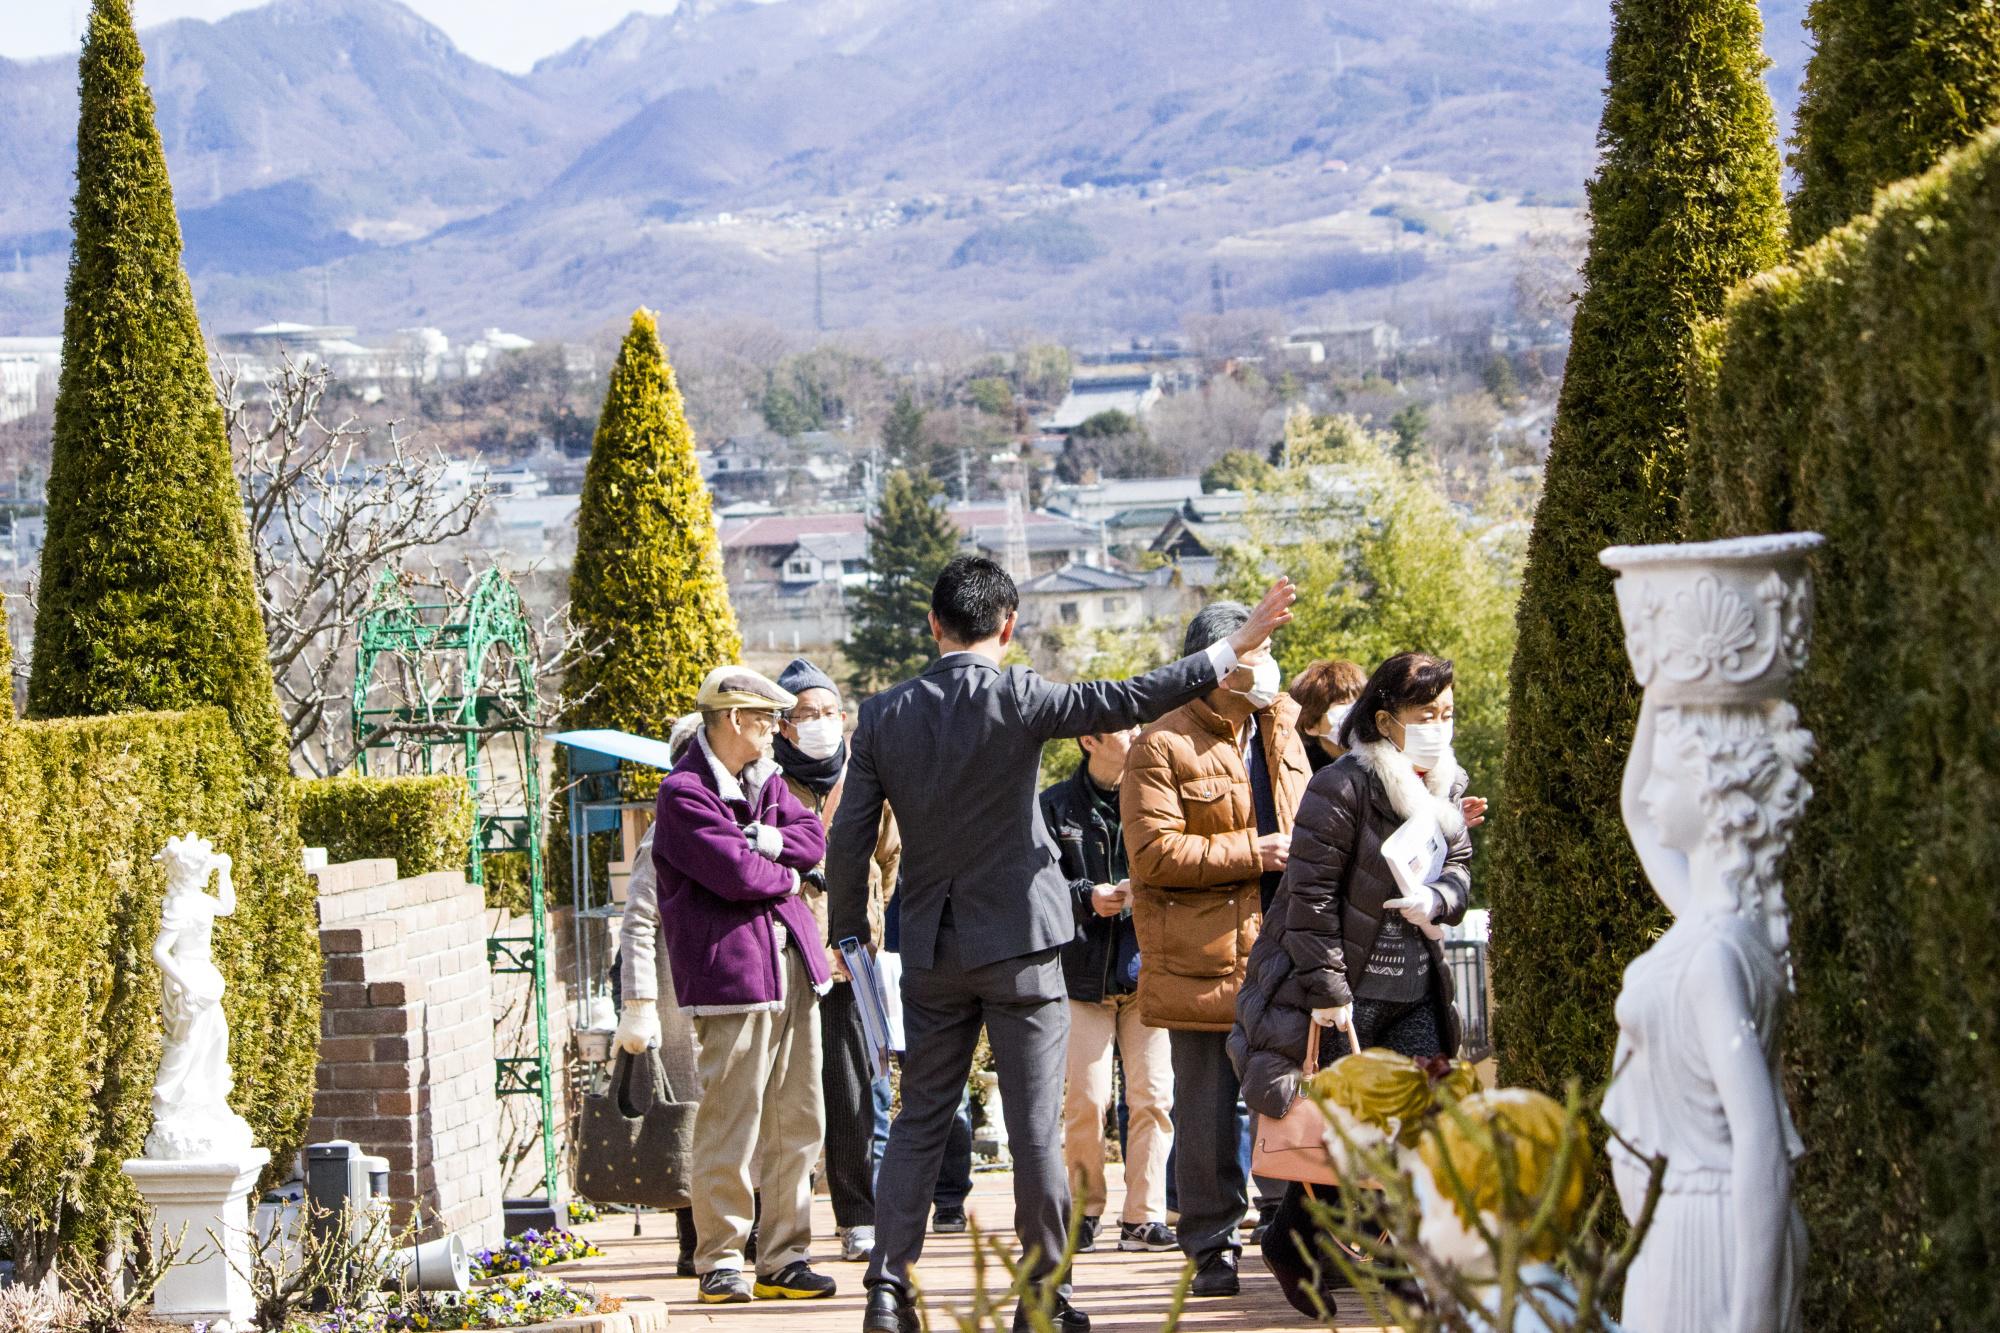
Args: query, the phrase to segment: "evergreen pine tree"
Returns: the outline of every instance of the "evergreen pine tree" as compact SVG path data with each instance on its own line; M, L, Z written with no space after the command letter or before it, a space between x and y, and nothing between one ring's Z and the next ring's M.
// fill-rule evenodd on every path
M128 0L95 0L80 66L77 186L43 558L29 689L29 713L44 718L221 704L259 764L283 769L286 750L253 579L245 520L190 287L181 265L181 237Z
M1815 51L1807 67L1790 161L1801 182L1791 201L1792 239L1802 247L1869 208L1876 188L1929 169L1946 151L1968 141L2000 117L2000 9L1985 0L1812 0L1808 22L1815 35Z
M712 667L738 660L743 646L724 576L711 496L701 477L677 382L658 338L655 315L637 310L610 376L579 503L577 548L570 584L571 617L600 652L571 669L564 683L566 726L617 729L664 739L674 719L692 709L700 682Z
M1620 817L1620 784L1638 705L1609 574L1597 554L1611 544L1676 540L1680 535L1678 498L1685 469L1686 371L1694 325L1719 311L1730 286L1781 259L1783 218L1773 110L1762 82L1761 24L1753 0L1621 0L1615 5L1599 171L1588 188L1593 227L1547 469L1519 600L1504 770L1505 806L1495 810L1488 878L1497 920L1493 958L1502 1080L1560 1092L1566 1078L1605 1079L1616 1035L1612 1009L1624 967L1665 919L1640 873Z
M934 451L924 432L925 414L907 389L898 394L883 425L883 442L886 459L890 467L904 469L918 476L933 479Z
M940 488L928 479L899 470L888 477L876 516L869 525L869 583L857 596L853 627L847 646L854 687L864 692L914 676L935 654L927 620L932 586L945 565L960 551L961 533L946 512L932 503Z

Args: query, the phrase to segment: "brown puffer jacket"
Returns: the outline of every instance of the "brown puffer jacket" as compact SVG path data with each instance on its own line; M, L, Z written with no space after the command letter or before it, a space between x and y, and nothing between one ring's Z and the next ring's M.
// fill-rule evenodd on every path
M1287 870L1250 961L1228 1047L1246 1105L1260 1116L1283 1117L1298 1091L1312 1010L1351 1003L1350 977L1360 977L1385 913L1383 904L1401 894L1381 853L1381 842L1398 829L1426 797L1407 762L1390 744L1379 742L1355 749L1312 777L1299 811ZM1457 924L1470 903L1470 841L1461 819L1448 833L1449 851L1436 887L1446 899L1437 924ZM1451 977L1440 941L1427 941L1432 963L1430 998L1446 1055L1458 1051L1459 1033ZM1455 809L1467 779L1454 760L1439 769L1454 775L1428 794ZM1382 767L1401 764L1402 813L1392 801ZM1326 1063L1346 1052L1344 1038L1334 1032L1320 1042Z
M1228 1031L1234 1021L1236 996L1259 928L1261 868L1249 773L1232 725L1201 699L1165 715L1134 743L1121 786L1121 813L1134 898L1133 919L1140 951L1139 1003L1143 1021L1152 1026L1181 1030ZM1298 706L1286 695L1257 715L1280 831L1289 831L1310 772L1296 727Z

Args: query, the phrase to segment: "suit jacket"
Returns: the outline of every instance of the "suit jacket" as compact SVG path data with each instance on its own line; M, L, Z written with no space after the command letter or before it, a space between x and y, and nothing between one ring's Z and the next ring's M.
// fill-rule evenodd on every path
M864 702L851 746L845 793L830 833L826 875L833 938L863 934L867 928L867 882L882 803L893 806L903 835L900 899L900 951L907 968L931 968L938 931L948 906L966 969L1056 948L1072 939L1076 928L1067 881L1059 870L1057 849L1039 814L1036 789L1043 743L1147 723L1216 686L1213 658L1200 653L1130 680L1056 684L1020 666L1004 669L976 654L958 653L938 659L920 675Z

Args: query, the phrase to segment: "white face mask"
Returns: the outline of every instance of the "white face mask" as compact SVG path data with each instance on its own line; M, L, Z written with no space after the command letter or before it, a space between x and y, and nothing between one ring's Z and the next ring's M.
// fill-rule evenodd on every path
M1401 750L1417 768L1428 771L1436 767L1450 750L1453 737L1453 723L1449 721L1409 724L1404 727L1404 737Z
M813 759L825 759L834 754L841 744L843 733L842 719L836 715L794 724L797 737L795 745L803 754Z
M1253 709L1260 710L1267 708L1276 700L1281 687L1282 677L1275 659L1265 658L1254 666L1252 684L1247 688L1236 691L1252 704Z
M1326 714L1326 729L1322 734L1323 738L1338 744L1341 727L1352 710L1353 704L1343 704L1330 707Z

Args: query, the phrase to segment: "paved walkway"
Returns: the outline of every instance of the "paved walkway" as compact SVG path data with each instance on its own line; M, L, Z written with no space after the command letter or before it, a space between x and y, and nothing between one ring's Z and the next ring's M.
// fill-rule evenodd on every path
M651 1297L669 1305L669 1327L729 1328L737 1333L859 1333L864 1265L830 1262L817 1265L841 1284L836 1298L812 1302L761 1301L739 1306L703 1306L696 1300L694 1280L672 1277L676 1250L672 1217L649 1214L642 1219L643 1235L634 1238L629 1216L609 1216L578 1229L605 1251L604 1257L568 1265L554 1271L572 1280L593 1282L610 1294ZM1180 1254L1129 1254L1116 1251L1114 1225L1111 1245L1077 1259L1075 1302L1092 1316L1094 1333L1153 1333L1164 1325L1182 1263ZM1177 1327L1193 1330L1230 1330L1245 1333L1299 1333L1314 1326L1289 1308L1252 1247L1244 1252L1243 1293L1233 1300L1190 1300ZM965 1310L972 1290L972 1248L967 1235L929 1237L921 1270L933 1304L932 1333L956 1329L956 1322L936 1317L936 1307ZM1012 1222L1011 1176L1005 1173L979 1173L967 1209L977 1224L1005 1231ZM816 1250L835 1252L830 1205L821 1197L815 1207ZM1351 1295L1341 1303L1341 1329L1376 1329ZM1114 1174L1111 1197L1122 1197ZM995 1274L1004 1286L1004 1269Z

